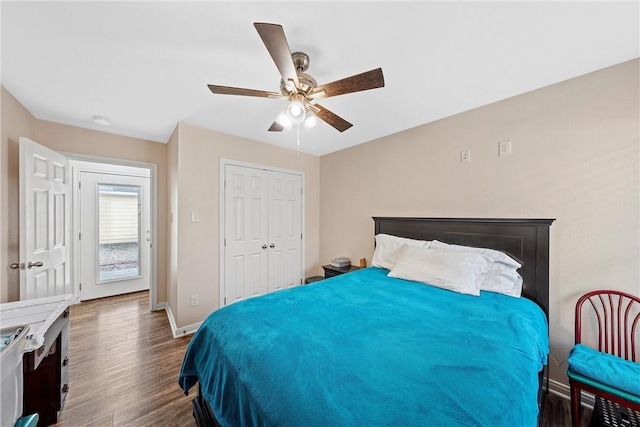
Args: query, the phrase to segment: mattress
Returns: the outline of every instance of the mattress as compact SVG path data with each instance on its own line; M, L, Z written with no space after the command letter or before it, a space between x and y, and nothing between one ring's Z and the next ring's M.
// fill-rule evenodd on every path
M318 425L415 426L535 426L537 422L538 373L546 363L549 347L546 317L541 309L530 300L486 292L478 296L465 295L409 281L387 277L388 270L371 267L308 285L238 302L215 311L204 321L188 346L178 381L185 393L199 381L203 395L221 426L313 426Z

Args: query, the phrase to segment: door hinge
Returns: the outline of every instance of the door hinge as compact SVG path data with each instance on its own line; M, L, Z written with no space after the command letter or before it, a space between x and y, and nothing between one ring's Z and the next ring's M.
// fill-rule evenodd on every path
M81 181L79 181L78 184L78 189L81 189Z
M224 298L224 303L225 307L227 303L227 299L225 296Z
M226 247L226 238L223 239L224 243L224 247Z
M79 284L79 288L81 291L82 287L82 285L80 282Z
M303 240L303 235L301 232L301 236L300 234L301 237L301 240Z
M78 236L78 240L81 240L81 233L79 233Z

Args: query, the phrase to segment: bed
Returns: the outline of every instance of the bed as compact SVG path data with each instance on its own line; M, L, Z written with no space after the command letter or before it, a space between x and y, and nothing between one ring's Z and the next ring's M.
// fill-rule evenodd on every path
M248 426L377 425L422 425L535 426L539 421L543 374L548 354L548 299L549 227L553 220L374 217L374 233L459 246L497 249L520 263L522 298L484 291L469 295L390 276L392 270L374 266L307 285L239 302L213 312L196 332L186 352L178 383L186 393L198 383L199 392L192 402L197 425Z

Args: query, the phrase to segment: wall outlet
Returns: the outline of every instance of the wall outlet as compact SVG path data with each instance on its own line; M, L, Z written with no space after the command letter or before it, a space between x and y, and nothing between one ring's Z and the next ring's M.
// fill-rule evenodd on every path
M503 141L499 143L499 156L511 155L511 140L506 140L508 141Z
M470 150L464 150L462 151L461 152L461 162L470 162Z
M199 304L199 295L195 294L190 296L190 306L193 307L198 306Z

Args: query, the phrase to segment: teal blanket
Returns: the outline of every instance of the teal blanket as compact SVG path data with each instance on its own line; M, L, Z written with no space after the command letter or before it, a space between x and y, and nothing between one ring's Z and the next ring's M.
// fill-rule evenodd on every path
M640 396L640 363L629 361L616 356L601 352L581 344L578 344L571 350L568 361L569 368L573 371L617 389L623 390L636 396Z
M203 323L188 346L179 378L180 385L186 393L199 380L205 398L222 426L501 426L535 426L537 422L538 373L546 363L548 351L548 329L543 311L530 300L483 292L479 297L460 294L413 282L386 277L387 270L372 267L304 286L238 302L213 312Z

